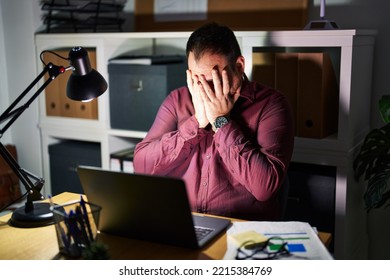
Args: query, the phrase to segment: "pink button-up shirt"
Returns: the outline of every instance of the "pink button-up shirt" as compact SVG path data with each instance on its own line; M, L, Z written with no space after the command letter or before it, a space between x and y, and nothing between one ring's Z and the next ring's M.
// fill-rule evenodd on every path
M241 93L230 115L232 121L214 133L210 126L203 129L198 127L198 123L195 117L190 94L187 87L182 87L171 92L161 106L154 123L146 136L136 147L134 158L134 164L135 172L182 178L185 182L192 210L198 212L254 220L270 220L278 218L279 208L276 194L285 176L292 155L294 140L293 118L291 108L287 100L283 94L263 85L245 80L242 86Z

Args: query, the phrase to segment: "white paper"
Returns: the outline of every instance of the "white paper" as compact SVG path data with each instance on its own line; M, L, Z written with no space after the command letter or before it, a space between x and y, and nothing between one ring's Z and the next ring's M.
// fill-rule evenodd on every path
M110 169L113 171L121 171L121 167L120 160L116 158L111 158L110 161Z
M207 14L208 0L154 0L154 18L156 22L180 21L203 20L207 20Z
M134 173L134 168L133 161L123 160L123 171L127 173Z
M235 259L237 248L236 242L232 239L231 235L248 231L255 231L269 238L272 237L281 237L292 248L294 245L304 249L304 251L297 251L291 250L291 255L287 257L283 257L283 259L304 259L325 260L329 260L333 259L332 255L329 252L319 238L317 234L309 224L304 222L234 222L227 232L227 251L224 257L225 260Z

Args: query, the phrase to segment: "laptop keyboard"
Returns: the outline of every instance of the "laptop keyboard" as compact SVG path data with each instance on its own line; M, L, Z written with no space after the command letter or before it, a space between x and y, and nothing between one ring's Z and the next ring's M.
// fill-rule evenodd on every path
M215 229L202 227L198 226L194 226L196 235L198 241L201 240L214 230Z

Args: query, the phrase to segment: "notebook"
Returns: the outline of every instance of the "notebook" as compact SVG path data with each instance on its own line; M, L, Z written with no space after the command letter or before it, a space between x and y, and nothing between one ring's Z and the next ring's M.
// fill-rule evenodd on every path
M102 206L98 227L101 232L109 234L191 248L199 248L203 247L228 227L230 223L229 219L192 213L189 202L184 181L178 178L166 177L128 173L106 170L100 168L87 166L79 166L77 170L83 189L89 201ZM206 235L201 239L197 237L201 235Z

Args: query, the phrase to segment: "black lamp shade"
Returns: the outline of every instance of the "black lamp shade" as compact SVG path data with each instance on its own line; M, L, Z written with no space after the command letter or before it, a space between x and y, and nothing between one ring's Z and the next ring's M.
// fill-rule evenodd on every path
M69 57L70 63L73 67L72 73L69 78L67 84L67 95L70 99L80 101L87 101L96 98L102 94L107 90L108 85L103 76L91 67L87 51L83 48L79 47L74 47L69 53Z

